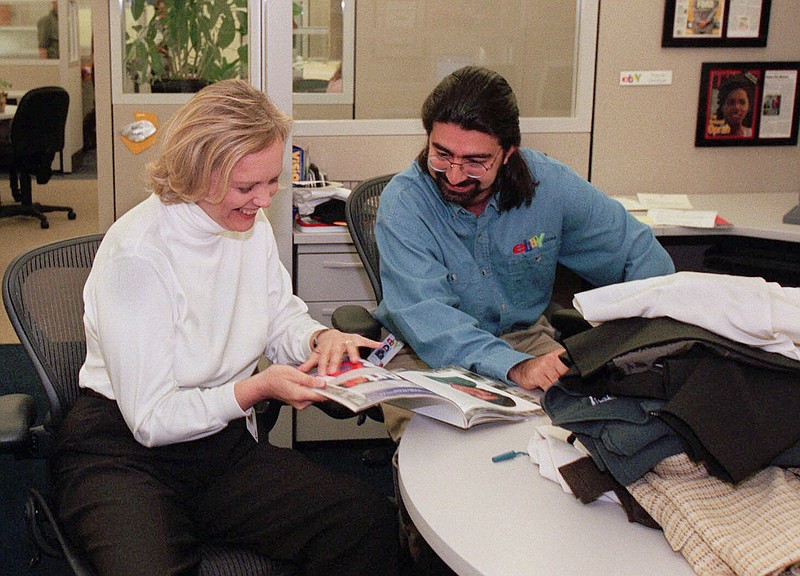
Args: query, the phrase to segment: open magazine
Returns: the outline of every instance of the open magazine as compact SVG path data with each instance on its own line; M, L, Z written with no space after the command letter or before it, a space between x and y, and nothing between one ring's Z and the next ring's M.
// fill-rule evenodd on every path
M453 366L434 370L418 371L391 371L364 361L342 363L340 370L336 375L323 376L326 380L327 388L315 390L321 394L353 411L358 412L383 402L399 406L464 429L486 422L507 420L512 421L525 419L541 410L537 402L541 396L540 391L531 391L476 374L462 368Z

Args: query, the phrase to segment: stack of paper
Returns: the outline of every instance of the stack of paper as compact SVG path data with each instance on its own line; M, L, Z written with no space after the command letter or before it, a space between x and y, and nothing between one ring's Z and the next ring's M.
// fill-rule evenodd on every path
M635 214L639 220L653 226L681 226L697 228L713 228L723 226L732 226L729 222L719 217L716 211L693 209L688 196L680 194L656 194L638 193L635 199L631 197L616 197L630 213L643 212L645 214Z

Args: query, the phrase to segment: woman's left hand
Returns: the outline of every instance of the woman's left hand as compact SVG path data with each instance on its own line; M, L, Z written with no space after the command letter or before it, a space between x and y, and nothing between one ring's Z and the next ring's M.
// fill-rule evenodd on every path
M380 347L381 343L357 334L344 333L334 329L327 329L316 333L311 341L317 344L312 346L312 352L308 359L297 368L304 372L308 372L316 366L318 374L332 374L338 371L341 364L346 358L356 360L360 358L359 347L365 347L375 349Z

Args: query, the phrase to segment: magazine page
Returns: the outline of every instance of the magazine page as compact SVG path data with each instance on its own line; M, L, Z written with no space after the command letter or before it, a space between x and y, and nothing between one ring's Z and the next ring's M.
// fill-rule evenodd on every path
M490 378L484 377L461 368L453 366L436 370L424 371L404 371L400 373L406 379L418 384L459 405L466 418L466 425L470 426L485 421L503 419L523 419L540 410L534 393L520 389L510 392L513 388ZM437 407L432 405L412 409L416 412L436 417Z
M347 361L342 363L336 374L323 376L326 381L326 389L316 390L321 394L357 412L383 402L399 398L420 398L439 399L437 394L419 385L409 381L390 371L373 365L365 361Z

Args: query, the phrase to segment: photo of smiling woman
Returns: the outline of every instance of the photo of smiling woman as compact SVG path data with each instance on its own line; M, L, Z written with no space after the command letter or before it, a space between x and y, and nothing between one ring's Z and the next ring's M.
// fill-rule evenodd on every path
M706 129L706 137L735 138L753 138L753 127L754 111L757 107L757 76L751 71L721 71L717 74L711 76L711 90L716 92L716 99L710 100L717 103L710 116Z

